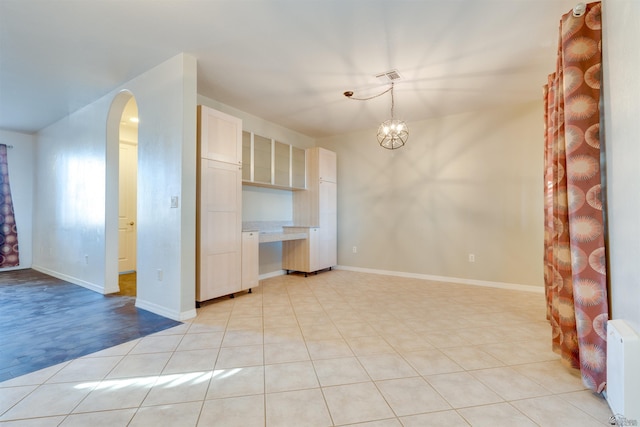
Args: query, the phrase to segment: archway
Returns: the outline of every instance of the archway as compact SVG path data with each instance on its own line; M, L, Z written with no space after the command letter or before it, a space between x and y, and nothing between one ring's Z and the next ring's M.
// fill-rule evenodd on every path
M118 220L118 255L119 287L121 295L136 296L136 253L137 231L137 188L138 124L138 110L135 98L131 97L125 106L120 122L119 139L119 194L118 203L119 207Z
M122 91L116 95L111 105L107 119L106 146L106 167L105 240L105 293L115 293L120 291L119 281L121 241L125 231L128 231L130 237L137 241L137 227L136 220L131 218L121 221L121 193L120 189L121 165L121 141L124 137L130 144L135 138L136 148L136 159L137 157L137 125L127 130L122 123L124 118L128 121L134 111L137 118L137 107L133 94L128 91ZM131 178L134 182L130 184L137 188L137 178ZM128 225L128 230L124 230L122 226Z

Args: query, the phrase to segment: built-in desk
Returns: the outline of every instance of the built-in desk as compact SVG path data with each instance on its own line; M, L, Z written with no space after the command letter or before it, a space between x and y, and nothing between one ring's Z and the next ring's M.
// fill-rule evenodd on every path
M279 242L293 240L302 240L308 238L308 233L302 232L271 231L265 232L259 232L259 243L264 243Z
M303 240L308 238L308 232L297 229L298 230L290 230L287 228L292 226L291 221L250 221L246 222L243 222L243 232L254 232L259 234L259 243L265 243L280 242L292 240Z
M293 241L303 241L309 238L309 233L308 229L289 229L291 226L291 221L252 221L250 222L243 222L243 236L246 236L246 241L247 251L243 251L243 271L248 271L247 275L252 277L253 281L258 282L259 261L258 250L259 244L266 243ZM255 239L252 244L250 239ZM254 248L249 250L250 246Z

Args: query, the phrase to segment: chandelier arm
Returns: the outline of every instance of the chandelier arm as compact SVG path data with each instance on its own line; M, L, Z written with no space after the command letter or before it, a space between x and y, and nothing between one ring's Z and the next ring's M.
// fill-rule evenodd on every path
M348 98L360 101L367 101L381 96L391 91L391 119L383 122L378 128L377 137L380 146L386 149L394 150L404 146L409 136L408 129L404 121L395 119L394 112L395 107L394 88L394 82L391 82L390 87L378 94L364 98L353 98L353 91L347 91L342 93Z
M373 99L381 96L387 93L393 89L393 82L390 87L382 92L378 94L369 97L363 98L352 97L352 92L349 91L344 93L345 96L350 99L361 101L365 101ZM351 93L351 96L346 94Z

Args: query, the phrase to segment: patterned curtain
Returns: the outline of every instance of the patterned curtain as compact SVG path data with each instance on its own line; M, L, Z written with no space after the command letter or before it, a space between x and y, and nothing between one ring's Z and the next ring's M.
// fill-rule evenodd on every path
M0 143L0 268L10 267L14 267L19 265L18 237L10 188L7 159L7 146Z
M571 12L561 18L556 72L550 75L544 89L545 111L545 287L547 302L547 316L552 326L552 347L568 365L580 369L583 383L595 392L602 392L606 383L606 323L608 319L607 285L600 169L599 108L601 77L601 3L588 3L585 15L576 18Z

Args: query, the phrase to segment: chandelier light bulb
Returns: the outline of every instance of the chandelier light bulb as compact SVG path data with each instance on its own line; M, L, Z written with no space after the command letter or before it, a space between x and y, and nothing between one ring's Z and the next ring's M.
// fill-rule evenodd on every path
M388 149L396 149L405 145L409 135L405 122L397 119L390 119L381 124L378 130L377 138L381 147Z

